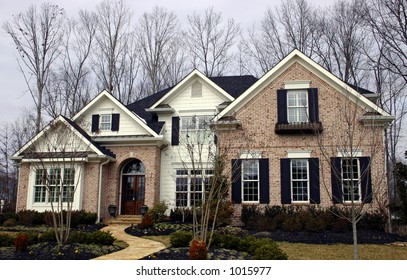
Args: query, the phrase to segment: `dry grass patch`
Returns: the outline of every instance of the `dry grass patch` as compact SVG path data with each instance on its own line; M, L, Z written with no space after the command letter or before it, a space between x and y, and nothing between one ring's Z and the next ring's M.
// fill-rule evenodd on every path
M151 240L156 241L162 243L167 247L169 247L171 246L170 241L170 236L168 235L164 235L160 236L143 236L142 238Z
M279 247L286 252L290 260L353 260L353 245L344 244L324 245L308 244L298 243L278 242ZM360 259L363 260L407 260L407 247L391 245L383 245L363 244L359 245Z

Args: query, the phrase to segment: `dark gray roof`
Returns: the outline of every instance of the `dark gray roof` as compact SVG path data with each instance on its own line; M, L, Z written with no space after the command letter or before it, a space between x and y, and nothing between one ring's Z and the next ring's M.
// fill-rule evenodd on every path
M159 100L174 87L170 87L133 103L128 105L127 108L135 113L146 121L149 127L153 129L156 133L160 133L161 130L165 122L159 122L156 114L152 112L147 112L144 110L150 107ZM235 76L213 77L209 77L209 79L235 98L239 96L258 80L258 79L253 76L248 75L244 76Z

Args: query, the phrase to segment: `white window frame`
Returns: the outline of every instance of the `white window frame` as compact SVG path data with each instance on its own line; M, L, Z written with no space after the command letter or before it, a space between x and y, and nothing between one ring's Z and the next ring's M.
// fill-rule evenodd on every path
M200 194L203 200L204 198L204 192L205 194L207 180L213 177L213 169L196 169L198 170L182 168L176 168L175 173L176 180L175 199L176 207L193 207L193 195ZM177 191L177 178L186 178L187 182L187 187L186 191ZM186 205L177 205L177 194L179 193L186 194ZM200 190L193 190L192 187L193 186L192 181L196 178L202 178L201 184L202 184ZM194 172L201 173L195 175Z
M110 131L112 126L112 114L100 114L99 130L100 129L102 131ZM107 120L103 118L107 118L109 120Z
M287 93L287 119L288 123L308 123L309 121L309 108L308 91L306 90L288 90ZM299 104L301 98L298 98L299 94L304 94L305 98L306 104ZM289 100L292 95L295 95L295 105L290 105ZM305 119L301 119L301 111L304 110L305 108ZM297 112L294 114L290 114L291 110Z
M342 195L342 199L344 203L350 203L352 202L351 198L350 200L345 200L345 181L349 181L348 182L353 180L357 185L357 193L358 199L355 199L354 202L360 202L362 201L361 186L360 162L359 158L341 158L341 175ZM348 160L356 160L357 166L358 178L352 178L354 179L349 178L345 179L344 176L344 162ZM353 169L352 167L352 171L353 173Z
M38 169L46 169L48 173L50 169L61 169L61 178L60 182L62 185L64 178L64 174L63 169L75 169L74 180L74 192L73 201L71 205L73 210L80 210L82 206L82 197L84 178L83 176L84 172L84 165L80 162L72 163L65 165L65 167L63 163L59 164L49 164L45 163L44 166L39 166L34 164L30 166L29 186L30 186L27 190L27 200L26 205L27 209L34 210L40 212L47 211L51 210L51 203L49 199L49 194L46 188L46 181L45 184L38 185L36 179L36 173ZM36 186L42 186L45 190L45 198L40 202L35 202L35 194ZM67 207L67 202L63 202L63 207Z
M290 160L290 177L291 197L291 201L294 203L309 203L310 201L310 179L309 164L309 160L305 158L296 158ZM302 161L306 162L307 172L307 179L294 179L293 176L293 161ZM295 200L294 197L294 182L307 182L307 200Z
M203 115L196 115L192 116L180 116L180 138L184 140L184 141L188 143L203 144L209 143L213 138L213 134L210 129L208 125L213 116ZM197 139L198 136L204 138L202 139Z
M242 203L259 203L260 199L260 160L258 159L245 159L241 161L241 191ZM245 183L251 183L257 183L257 195L257 200L245 200ZM256 163L257 173L257 179L246 179L244 169L245 171L245 166L243 165L247 162L254 162ZM247 194L250 195L256 195L256 194Z

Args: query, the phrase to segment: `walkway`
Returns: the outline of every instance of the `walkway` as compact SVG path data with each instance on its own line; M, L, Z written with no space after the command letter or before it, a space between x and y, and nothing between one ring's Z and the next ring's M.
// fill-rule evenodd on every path
M106 255L93 259L95 260L134 260L142 258L153 253L161 250L165 248L164 244L155 241L144 239L130 235L124 232L124 229L130 225L116 224L118 225L110 225L101 229L105 231L110 231L114 237L125 242L129 244L129 246L122 250Z

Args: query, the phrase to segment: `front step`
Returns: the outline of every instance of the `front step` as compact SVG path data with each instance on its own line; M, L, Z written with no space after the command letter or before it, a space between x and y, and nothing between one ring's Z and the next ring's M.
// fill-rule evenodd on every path
M105 219L104 223L108 225L119 224L129 224L127 225L136 224L140 224L142 220L143 217L140 215L119 215L114 218Z

